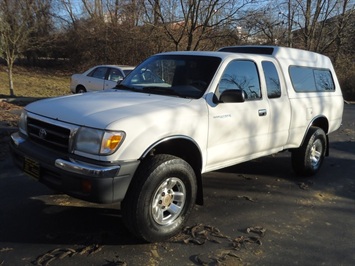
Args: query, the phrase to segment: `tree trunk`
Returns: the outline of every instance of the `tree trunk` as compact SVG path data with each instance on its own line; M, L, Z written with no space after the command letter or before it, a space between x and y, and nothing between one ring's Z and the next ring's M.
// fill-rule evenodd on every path
M288 47L293 47L293 37L292 33L293 21L293 16L292 14L291 16L291 11L293 15L293 13L295 11L291 10L291 0L289 0L288 3L288 15L287 20L288 18L287 25L287 37Z
M10 95L11 97L15 96L14 92L13 79L13 68L12 64L10 64L12 65L8 64L8 72L7 70L8 74L9 88Z

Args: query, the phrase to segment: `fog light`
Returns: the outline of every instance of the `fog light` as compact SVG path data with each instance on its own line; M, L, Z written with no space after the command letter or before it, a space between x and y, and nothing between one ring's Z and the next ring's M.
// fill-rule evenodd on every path
M82 183L82 188L83 192L88 193L90 193L92 189L92 185L91 181L87 180L83 180Z

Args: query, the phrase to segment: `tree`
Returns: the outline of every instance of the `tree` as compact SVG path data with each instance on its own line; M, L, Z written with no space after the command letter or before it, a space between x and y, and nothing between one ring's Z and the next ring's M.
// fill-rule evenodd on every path
M13 79L12 73L13 71L13 65L15 61L18 56L23 50L27 37L27 33L26 29L25 24L26 19L22 15L25 13L22 7L22 2L16 1L0 0L0 13L1 17L0 26L0 35L2 50L5 59L7 63L7 68L9 83L10 96L14 96Z
M51 5L51 0L39 0L35 1L31 1L30 6L31 4L33 12L28 16L27 29L29 29L29 33L27 45L27 49L25 51L25 55L27 58L27 62L31 63L32 65L35 64L39 57L47 57L52 49L54 26L52 22Z
M250 0L243 1L233 0L182 0L178 1L170 0L165 1L155 0L147 0L145 4L146 14L154 14L146 17L149 19L155 18L149 22L156 27L162 28L167 36L174 44L176 50L198 50L202 45L205 40L213 38L217 36L216 31L224 29L232 29L237 30L237 23L240 19L241 10L254 1Z
M243 20L242 24L247 37L247 44L257 44L280 45L285 45L286 42L285 37L287 30L284 21L280 20L280 17L276 9L270 5L268 5L255 10L251 10L247 12L247 16Z
M347 19L344 15L349 9L351 0L287 0L276 3L282 18L286 19L287 23L287 33L288 45L323 53L336 41L345 29L345 25L347 24ZM329 24L333 17L341 17L344 19L338 20L338 25L334 24Z
M47 0L39 0L35 1L31 0L19 0L15 1L9 0L0 0L0 36L1 50L7 64L7 68L9 83L9 90L10 96L14 96L13 73L13 65L17 58L26 51L28 51L33 48L35 43L39 43L38 35L34 34L44 28L41 22L41 19L46 12L43 11L48 10L48 6L45 4Z
M72 64L81 69L100 63L119 64L136 64L152 54L163 51L169 46L166 41L165 35L144 20L143 0L82 0L74 6L72 0L61 0L58 4L57 8L62 7L61 16L56 17L62 27L62 41L66 42L65 48Z

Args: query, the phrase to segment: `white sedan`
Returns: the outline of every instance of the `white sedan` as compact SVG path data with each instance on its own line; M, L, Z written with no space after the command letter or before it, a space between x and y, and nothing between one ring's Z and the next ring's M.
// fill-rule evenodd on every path
M85 92L102 90L112 88L116 86L118 81L123 80L123 78L131 72L135 68L132 66L104 65L100 65L92 68L88 70L81 74L74 74L71 76L70 89L72 93L81 93Z

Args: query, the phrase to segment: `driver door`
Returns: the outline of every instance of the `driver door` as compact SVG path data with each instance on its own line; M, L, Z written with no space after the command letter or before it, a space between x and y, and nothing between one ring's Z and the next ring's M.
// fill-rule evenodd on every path
M269 120L268 111L268 101L263 99L261 93L261 88L257 66L254 61L246 60L235 60L230 62L224 71L217 90L215 94L219 95L225 90L244 90L245 102L220 102L214 106L209 106L209 129L207 159L208 171L232 165L253 158L256 154L261 153L267 149L269 140L268 135Z

